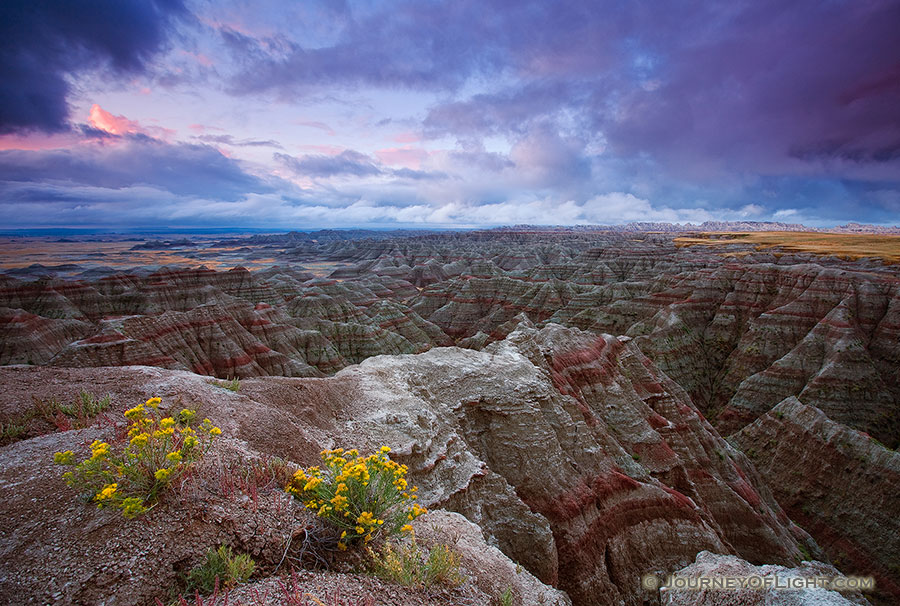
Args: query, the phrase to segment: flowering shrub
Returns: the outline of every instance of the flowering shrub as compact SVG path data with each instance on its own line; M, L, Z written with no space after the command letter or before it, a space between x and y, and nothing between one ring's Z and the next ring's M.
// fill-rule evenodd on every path
M160 398L151 398L147 402L125 412L128 423L125 448L112 449L108 443L95 440L91 445L91 457L76 464L73 451L57 452L54 456L55 463L74 467L68 472L62 476L70 486L82 490L88 499L96 503L99 508L116 507L129 519L145 512L157 502L162 491L180 477L207 452L213 439L222 432L207 418L194 430L196 411L184 408L177 416L163 417L159 410Z
M322 452L324 468L316 466L296 472L285 489L327 523L341 532L338 547L342 549L361 541L368 543L379 536L412 531L411 521L427 510L414 503L416 487L409 487L406 480L407 467L391 460L388 455L391 449L384 445L378 453L362 458L357 450L326 450Z

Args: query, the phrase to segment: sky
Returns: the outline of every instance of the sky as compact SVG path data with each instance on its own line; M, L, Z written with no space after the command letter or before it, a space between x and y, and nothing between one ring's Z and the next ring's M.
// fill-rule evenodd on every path
M0 5L0 227L196 228L467 227L518 224L615 224L633 221L698 222L709 220L783 221L828 226L849 222L900 224L900 0L583 1L401 0L263 0L5 0Z

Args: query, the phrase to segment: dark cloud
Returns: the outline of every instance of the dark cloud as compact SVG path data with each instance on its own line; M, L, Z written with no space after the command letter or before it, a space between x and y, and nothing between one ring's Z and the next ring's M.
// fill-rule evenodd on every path
M180 196L227 200L235 200L250 192L269 192L272 188L258 178L245 172L236 161L226 157L210 146L195 144L169 144L141 135L130 135L113 144L96 143L83 145L73 149L42 151L9 150L0 152L0 182L81 186L108 189L148 186Z
M86 139L121 139L120 135L115 134L86 124L78 124L73 129L81 133Z
M423 121L424 133L430 137L438 137L449 134L462 138L498 134L523 133L531 122L555 116L560 111L578 104L577 96L586 94L566 82L541 80L537 82L527 82L522 86L496 93L476 95L467 100L450 102L433 107Z
M641 41L647 54L661 58L643 82L619 81L617 97L601 89L594 97L594 127L604 132L617 154L650 153L678 171L713 165L729 170L776 172L797 170L784 160L792 157L811 161L818 156L851 156L857 163L890 161L900 140L900 3L894 2L755 1L728 4L728 11L718 11L707 4L680 28L667 31L657 22L647 21Z
M874 173L864 165L889 163L896 172L900 136L900 2L884 0L867 2L802 0L788 3L775 0L747 0L726 3L693 1L675 6L609 2L589 3L596 10L580 12L572 2L557 13L555 3L544 12L528 5L501 20L508 27L531 33L541 29L529 48L504 37L483 41L514 75L503 88L432 106L422 126L429 137L454 135L462 141L499 134L518 137L534 123L553 123L562 136L569 132L595 133L607 155L653 158L658 169L685 180L715 178L746 172L804 175L813 170L844 177L884 178L888 169Z
M87 2L75 2L67 0L4 0L0 5L0 133L34 129L49 131L67 130L68 109L66 98L70 90L67 75L97 68L109 68L116 73L137 73L143 70L148 59L162 47L171 20L185 11L181 0L91 0Z
M231 79L231 90L238 94L274 91L289 99L323 86L349 86L366 85L454 91L478 76L524 78L566 77L571 78L591 77L614 66L619 59L621 41L633 25L639 8L619 0L563 2L555 3L542 0L486 0L479 2L426 2L409 0L341 10L339 30L327 44L310 44L303 34L318 31L317 23L298 23L297 32L255 37L223 25L218 32L242 68ZM668 9L673 13L683 10L680 6ZM653 11L665 12L654 5Z
M501 69L506 58L502 46L489 41L508 39L511 34L491 3L448 2L442 3L404 2L356 18L351 14L345 15L346 25L337 41L328 46L309 47L286 36L254 38L228 28L221 28L221 36L242 68L231 80L231 92L242 94L274 90L286 97L295 97L297 93L307 93L322 85L367 85L432 89L453 89L464 83L474 72Z
M454 136L465 145L497 134L517 141L538 125L551 125L561 137L595 138L584 154L653 158L653 169L687 181L722 178L745 172L805 175L812 169L828 176L883 179L887 170L872 173L865 165L881 164L897 170L900 126L900 4L896 1L742 0L725 3L696 0L676 5L606 2L406 2L371 7L363 14L342 8L339 32L327 44L311 45L286 33L259 38L222 27L220 32L239 67L230 80L233 93L275 92L285 99L343 87L353 91L360 86L444 91L444 99L429 110L421 126L426 137ZM470 97L456 97L466 84L497 82Z

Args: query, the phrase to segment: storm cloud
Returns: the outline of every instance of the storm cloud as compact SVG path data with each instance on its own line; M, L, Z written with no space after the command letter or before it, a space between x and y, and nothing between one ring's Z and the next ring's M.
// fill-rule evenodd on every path
M185 13L181 0L93 0L89 2L16 0L5 0L0 6L0 133L31 129L59 131L68 129L69 106L66 101L71 87L66 77L93 69L107 69L116 74L134 74L142 71L148 61L164 44L172 20Z

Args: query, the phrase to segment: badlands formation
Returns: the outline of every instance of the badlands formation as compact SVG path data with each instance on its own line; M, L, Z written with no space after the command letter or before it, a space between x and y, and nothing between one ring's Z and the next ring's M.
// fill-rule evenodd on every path
M753 603L898 603L900 599L900 457L894 449L900 444L900 271L882 256L836 255L746 243L730 238L699 244L673 233L522 230L351 239L259 235L239 242L245 259L272 258L273 266L261 270L166 267L129 271L95 268L55 275L52 267L23 268L0 277L0 412L5 422L31 406L32 397L70 399L81 390L112 396L111 419L149 396L161 396L165 406L195 406L224 429L216 453L220 477L232 462L281 457L300 465L314 465L321 449L351 445L368 451L388 443L432 512L418 522L422 538L451 526L471 580L467 592L437 603L492 604L509 587L518 603L598 605ZM0 595L9 603L144 604L161 598L200 557L197 545L226 543L249 553L271 574L304 517L273 482L254 497L202 482L133 523L74 501L51 462L53 453L112 436L111 423L54 433L36 421L0 448L0 477L5 515L0 518ZM876 591L860 594L770 592L762 597L647 590L640 585L643 574L664 575L681 574L811 574L809 570L876 577ZM210 377L242 379L237 393L210 384Z

